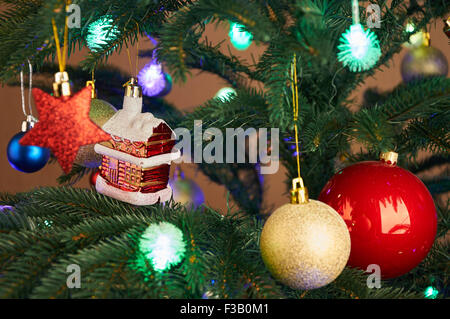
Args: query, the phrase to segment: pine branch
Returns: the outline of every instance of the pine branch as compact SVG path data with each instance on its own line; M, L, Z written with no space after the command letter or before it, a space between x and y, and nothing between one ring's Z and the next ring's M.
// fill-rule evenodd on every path
M208 278L218 278L227 269L235 268L236 272L227 274L229 288L224 288L229 298L244 294L240 274L248 274L256 285L270 283L267 271L261 260L255 265L255 256L259 256L255 234L260 233L249 218L230 214L225 217L210 209L192 211L178 205L138 207L123 203L118 203L117 211L108 198L99 196L87 190L63 188L44 188L27 194L15 208L19 214L23 214L35 226L31 229L23 228L3 233L0 238L1 251L0 258L0 293L3 297L38 298L161 298L165 297L180 298L187 295L199 299L208 287ZM136 263L140 236L147 226L160 221L167 221L179 227L182 231L188 250L182 263L163 273L154 272L151 266ZM67 265L78 264L81 270L82 288L75 291L67 288ZM273 289L261 285L261 295L268 295ZM219 260L228 260L229 264L224 269ZM60 219L55 214L56 210L65 217ZM136 266L145 267L142 271L137 271ZM100 205L103 215L96 212ZM50 223L46 224L39 223L45 219Z
M381 111L386 114L389 121L403 121L410 118L426 115L432 115L433 113L445 110L449 110L450 100L450 79L439 77L420 81L407 85L401 85L391 93L381 106Z
M223 20L228 20L239 23L245 26L246 30L252 33L255 41L268 41L274 32L270 20L265 14L261 12L261 8L253 1L246 1L244 2L235 0L231 1L219 0L203 0L186 7L186 9L178 12L172 17L170 23L162 30L159 44L157 50L158 58L167 63L171 71L175 81L186 81L189 71L185 60L187 56L186 52L195 47L204 29L204 22L207 18L212 23Z
M219 99L213 99L207 102L202 106L197 108L194 112L186 115L180 125L187 128L192 132L194 129L194 121L202 118L202 135L203 137L207 129L211 127L220 130L226 137L226 129L231 127L245 130L248 128L268 127L265 102L258 91L252 89L248 90L238 90L236 95L223 102ZM254 164L246 163L203 163L198 166L212 181L225 186L232 195L234 200L245 210L250 214L258 214L262 201L262 188L257 170ZM222 150L224 158L226 158L226 149L224 146ZM208 140L205 136L203 139L211 143L212 137ZM196 144L195 136L193 136L194 148ZM245 105L245 111L241 108ZM233 154L237 154L236 149Z
M413 174L416 174L425 171L434 167L446 164L450 162L450 154L436 154L419 161L413 161L409 163L408 168Z
M439 178L427 179L423 180L424 184L425 184L432 195L436 195L443 194L450 192L450 177L446 176Z
M54 18L62 40L62 35L65 17L64 2L59 0L51 0L43 2L38 1L22 3L22 2L12 4L13 9L5 18L5 22L0 25L0 40L2 44L0 51L0 58L1 64L0 77L4 83L19 72L22 65L29 59L36 67L41 65L48 58L54 61L56 48L53 42L53 32L51 26L51 19ZM69 57L76 49L80 50L84 43L84 38L89 24L108 13L114 17L114 23L122 32L114 42L102 51L95 54L90 54L82 64L85 70L90 71L103 60L107 59L111 52L110 48L115 48L120 52L124 44L134 43L138 36L158 30L171 12L176 11L191 1L173 0L153 1L144 3L133 0L124 1L118 0L101 1L97 0L77 0L82 13L81 29L73 28L69 30L69 42L68 49ZM16 15L25 17L21 20L7 19Z
M82 177L89 173L93 171L93 170L82 166L77 164L74 164L71 171L67 174L64 174L58 177L57 180L58 184L62 185L71 186L75 184L79 181L80 181Z
M202 119L203 128L213 127L221 129L223 131L227 128L231 127L236 128L242 127L244 129L251 127L254 128L260 128L271 127L267 119L267 105L262 93L254 89L243 89L236 91L236 95L230 97L224 101L215 98L196 108L193 112L186 115L180 125L189 129L192 131L194 128L194 121Z
M436 205L437 207L438 223L438 227L437 231L436 238L444 238L444 240L450 228L450 201L448 198L446 204L442 205Z
M353 128L351 129L351 133L358 141L363 143L368 147L370 152L377 153L391 151L395 149L394 139L397 133L394 127L387 119L387 117L381 107L376 107L369 109L363 109L354 115L354 119Z
M402 145L402 148L408 150L412 153L416 153L419 149L428 150L432 152L436 152L448 154L450 151L450 134L447 129L449 118L450 120L450 111L445 114L436 115L432 118L424 119L418 119L411 121L400 137L399 135L399 145Z

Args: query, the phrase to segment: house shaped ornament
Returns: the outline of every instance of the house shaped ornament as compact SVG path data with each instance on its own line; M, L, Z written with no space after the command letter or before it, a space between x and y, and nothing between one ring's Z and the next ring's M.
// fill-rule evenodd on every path
M100 193L125 202L137 205L150 205L160 202L164 202L170 199L172 195L172 190L168 184L171 161L180 158L180 151L174 148L175 140L175 134L165 121L154 117L151 113L142 113L142 91L135 78L131 78L127 84L124 98L123 109L118 111L110 120L103 125L102 129L112 136L110 140L95 145L95 151L102 156L102 162L96 184L96 190Z

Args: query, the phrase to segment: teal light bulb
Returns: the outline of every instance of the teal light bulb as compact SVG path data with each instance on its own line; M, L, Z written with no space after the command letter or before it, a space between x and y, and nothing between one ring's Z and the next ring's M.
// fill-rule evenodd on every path
M439 292L437 289L431 286L430 286L426 288L424 294L425 298L430 299L435 299L437 296Z
M236 90L230 87L225 87L221 89L216 93L215 98L217 98L223 101L224 102L229 101L232 96L235 95L236 95Z
M381 49L376 34L369 29L368 30L364 30L361 24L354 24L340 37L340 44L338 47L338 60L343 63L343 65L348 67L353 72L359 72L371 69L378 61L381 55Z
M231 23L230 25L230 29L229 34L230 40L234 47L239 50L245 50L251 45L253 37L252 34L246 31L242 31L243 26L240 24L235 23Z
M88 26L88 30L86 38L87 45L93 52L97 52L101 50L108 44L116 39L120 33L119 29L114 24L113 26L114 21L112 16L107 15L93 22Z

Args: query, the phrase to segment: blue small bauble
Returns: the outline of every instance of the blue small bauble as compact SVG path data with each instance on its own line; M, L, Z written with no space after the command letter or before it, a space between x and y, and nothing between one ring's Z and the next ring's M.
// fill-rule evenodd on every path
M20 132L13 137L10 141L7 147L7 156L8 160L12 167L19 171L29 173L35 172L41 169L45 166L49 159L50 155L50 151L48 148L44 148L37 146L24 146L19 143L21 139L25 134L25 132Z

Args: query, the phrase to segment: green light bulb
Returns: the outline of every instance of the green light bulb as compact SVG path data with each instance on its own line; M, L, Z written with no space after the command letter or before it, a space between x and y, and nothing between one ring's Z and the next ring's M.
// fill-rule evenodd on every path
M251 45L253 37L251 33L244 31L240 30L244 27L241 24L233 23L230 24L230 29L229 34L230 40L234 47L239 50L245 50Z
M164 222L151 225L145 230L140 239L139 246L140 251L143 255L151 264L156 272L161 272L170 269L170 267L179 263L184 257L186 249L186 244L183 239L183 233L179 228L170 223Z
M236 95L236 90L230 87L225 87L221 89L216 93L215 98L217 98L221 100L223 102L229 101L232 96L235 95Z
M376 64L381 55L381 49L376 34L369 29L365 31L364 30L361 24L354 24L340 37L340 44L338 47L338 60L342 62L344 66L348 66L352 72L359 72L368 70Z
M93 22L88 26L88 30L86 38L87 45L93 52L97 52L101 50L109 43L115 40L119 36L120 32L117 26L113 26L113 20L112 16L107 15Z
M409 33L411 33L415 31L415 27L414 23L407 23L406 28L405 26L405 31Z
M424 294L425 298L430 299L435 299L439 293L439 291L435 288L431 286L430 286L426 288Z

